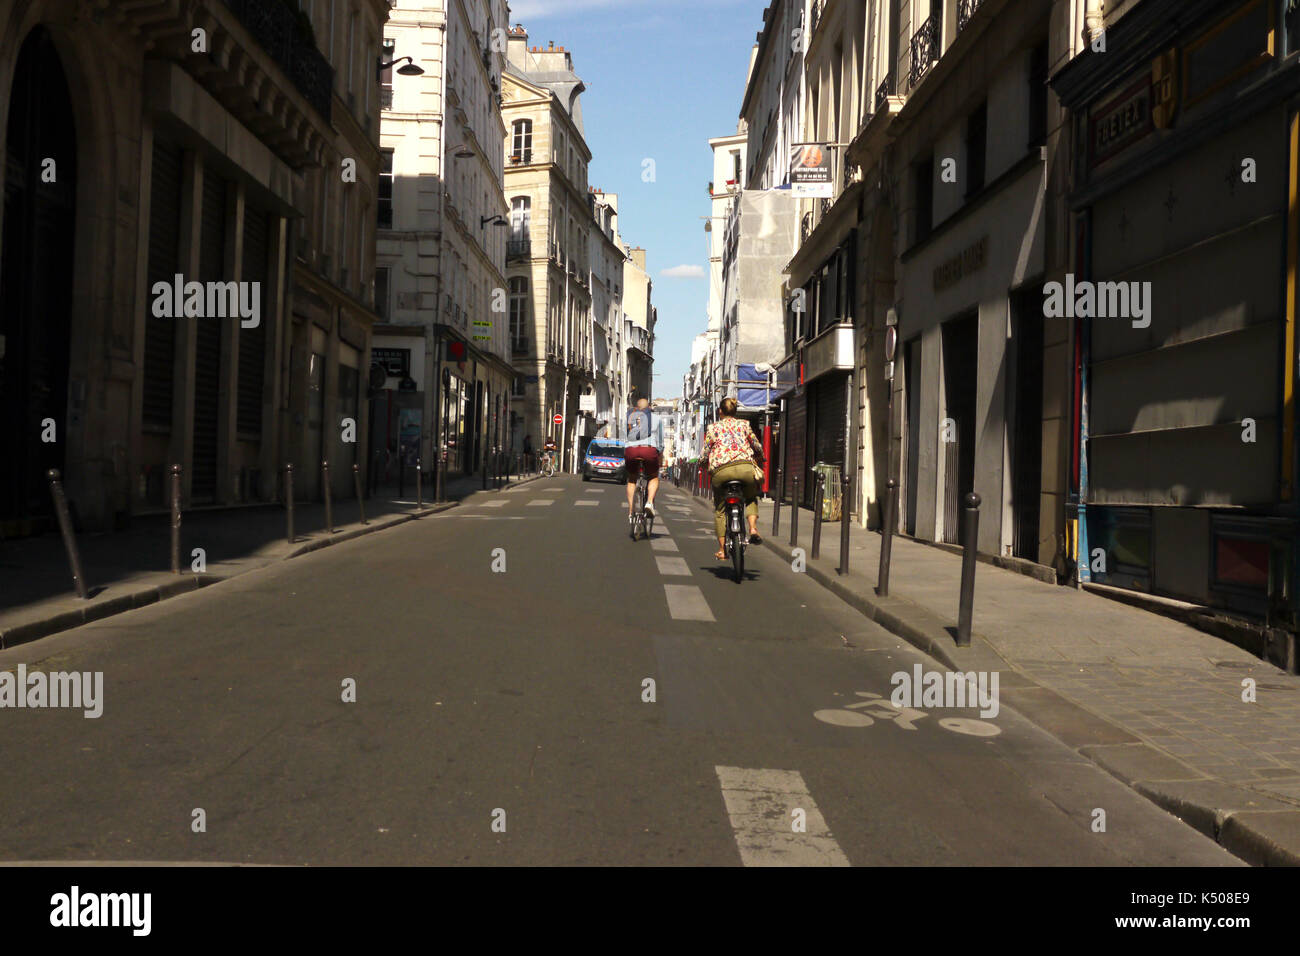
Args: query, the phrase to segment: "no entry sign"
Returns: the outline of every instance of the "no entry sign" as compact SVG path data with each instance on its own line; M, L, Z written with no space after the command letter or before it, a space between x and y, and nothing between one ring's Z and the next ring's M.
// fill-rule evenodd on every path
M563 416L560 414L555 414L553 418L553 423L560 426L563 422Z

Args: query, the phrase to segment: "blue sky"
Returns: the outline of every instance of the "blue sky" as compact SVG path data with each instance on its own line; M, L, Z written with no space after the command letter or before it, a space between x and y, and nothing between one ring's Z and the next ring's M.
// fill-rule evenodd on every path
M761 25L765 0L512 0L511 23L525 26L531 46L561 45L573 53L574 68L588 87L581 100L587 141L593 155L588 183L619 195L620 231L628 245L645 247L659 317L655 347L655 397L676 397L689 362L691 340L706 327L708 253L703 218L710 214L707 187L713 173L708 138L735 133L751 48ZM656 182L642 182L642 163L647 157L655 160ZM678 266L695 266L698 277L663 275Z

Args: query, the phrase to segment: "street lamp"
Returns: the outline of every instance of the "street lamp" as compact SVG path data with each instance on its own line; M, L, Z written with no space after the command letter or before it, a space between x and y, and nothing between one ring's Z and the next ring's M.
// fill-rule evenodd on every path
M499 226L506 226L510 224L499 214L493 216L485 217L481 217L480 228L482 229L486 224L493 223Z
M400 62L407 61L405 65L396 70L397 73L404 76L418 76L423 75L425 71L413 61L413 57L406 56L385 62L380 61L377 66L377 74L382 76L384 70L389 68Z

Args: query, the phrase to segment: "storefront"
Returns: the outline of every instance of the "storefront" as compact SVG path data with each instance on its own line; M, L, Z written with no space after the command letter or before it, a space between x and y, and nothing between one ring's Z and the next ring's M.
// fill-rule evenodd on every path
M1296 432L1292 410L1295 381L1296 184L1300 131L1294 99L1298 76L1285 28L1285 4L1267 0L1221 3L1186 0L1147 0L1138 16L1123 17L1109 30L1108 45L1125 51L1118 70L1110 54L1084 54L1052 81L1071 117L1075 142L1071 196L1075 296L1064 295L1062 305L1077 331L1072 491L1078 530L1078 578L1246 612L1294 627Z

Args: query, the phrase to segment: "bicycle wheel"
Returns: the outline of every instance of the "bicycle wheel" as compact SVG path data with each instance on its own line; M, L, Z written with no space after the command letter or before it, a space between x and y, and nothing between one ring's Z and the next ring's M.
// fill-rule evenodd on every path
M633 506L632 538L635 542L638 538L639 534L644 533L645 519L644 507L646 496L646 485L642 480L638 479L634 495Z
M728 537L730 545L734 576L736 582L739 583L743 580L744 567L743 546L739 535L734 532L729 532Z

